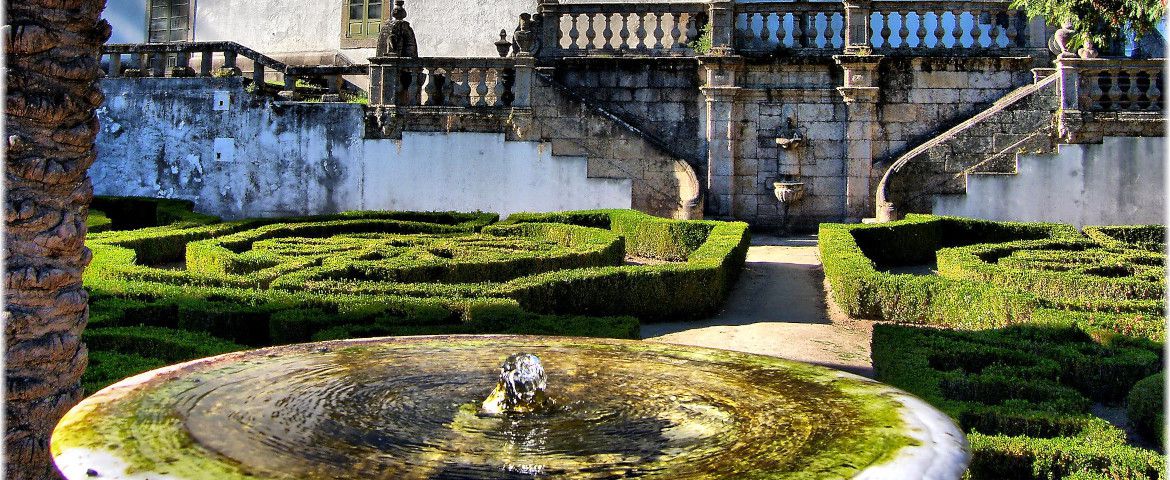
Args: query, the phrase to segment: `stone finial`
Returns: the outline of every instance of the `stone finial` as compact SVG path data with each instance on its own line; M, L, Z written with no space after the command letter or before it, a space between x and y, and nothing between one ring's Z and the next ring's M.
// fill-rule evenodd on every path
M381 57L385 56L410 57L418 57L416 37L412 27L405 19L407 15L404 5L404 0L397 0L391 14L393 19L382 26L379 32L376 56Z
M401 21L405 19L407 15L407 13L404 7L404 0L397 0L393 9L391 13L392 18L396 20Z
M506 29L501 29L499 35L499 39L494 43L497 49L498 53L500 57L507 57L509 53L512 48L512 42L507 40L507 34Z

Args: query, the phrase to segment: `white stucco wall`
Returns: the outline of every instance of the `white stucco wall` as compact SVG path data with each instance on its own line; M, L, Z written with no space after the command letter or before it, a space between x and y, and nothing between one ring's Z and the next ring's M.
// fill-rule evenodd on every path
M548 144L504 141L504 134L460 133L404 133L401 140L366 139L361 105L338 103L279 105L245 92L240 78L213 79L106 79L101 82L107 101L97 112L101 127L97 140L98 158L89 170L96 194L181 198L195 201L199 211L229 218L333 213L345 210L477 210L502 213L600 208L629 208L632 204L632 181L586 177L587 160L582 157L554 157ZM230 96L228 109L216 109L216 94Z
M363 167L364 171L363 208L382 210L448 210L471 211L479 209L497 212L503 216L520 211L552 211L596 208L601 205L618 208L631 208L631 180L587 178L585 157L553 157L549 146L531 142L505 142L503 134L475 133L452 134L405 132L401 141L385 140L368 140L364 141Z
M1157 224L1165 223L1166 187L1164 181L1166 170L1165 137L1137 137L1115 138L1107 137L1101 145L1060 145L1058 153L1049 155L1020 155L1018 175L972 175L968 177L967 195L936 197L933 213L1006 221L1045 221L1084 225Z

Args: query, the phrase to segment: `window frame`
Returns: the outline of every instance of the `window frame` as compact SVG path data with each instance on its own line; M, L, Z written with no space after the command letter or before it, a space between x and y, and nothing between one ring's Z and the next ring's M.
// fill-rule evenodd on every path
M187 5L187 19L186 34L183 40L169 40L162 43L190 42L194 41L194 31L196 0L188 0ZM156 2L165 2L170 3L170 0L146 0L144 43L160 43L158 42L151 42L151 31L152 13Z
M364 35L359 37L352 37L348 35L349 25L351 21L350 14L350 4L352 0L340 0L341 7L340 32L340 47L344 49L361 48L376 48L378 36L379 32L368 32ZM381 0L381 12L382 24L388 21L392 5L394 0Z

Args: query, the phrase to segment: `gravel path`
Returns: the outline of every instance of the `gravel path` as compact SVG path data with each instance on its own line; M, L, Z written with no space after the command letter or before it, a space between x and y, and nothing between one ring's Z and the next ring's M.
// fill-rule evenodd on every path
M754 236L748 252L745 268L723 311L715 317L703 321L648 324L641 327L642 338L652 341L719 348L774 356L821 365L871 377L870 347L872 322L853 319L845 315L826 299L823 274L817 251L815 236L789 237Z

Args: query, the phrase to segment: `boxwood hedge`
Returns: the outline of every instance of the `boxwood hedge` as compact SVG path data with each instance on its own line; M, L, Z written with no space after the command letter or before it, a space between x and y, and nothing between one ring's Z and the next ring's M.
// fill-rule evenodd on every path
M1138 380L1161 368L1160 349L1100 344L1078 329L1069 327L1019 326L983 331L963 331L881 324L875 326L873 341L874 370L878 379L913 393L952 416L968 434L974 456L967 475L973 479L1062 479L1074 472L1091 472L1112 479L1164 478L1165 457L1155 452L1126 444L1126 432L1089 413L1093 402L1117 402Z
M1160 369L1164 327L1164 256L1156 245L1165 245L1161 227L1087 227L1084 235L1069 225L999 222L911 214L905 221L870 225L821 225L820 251L834 300L851 315L908 324L875 326L872 358L877 378L918 395L953 416L967 433L975 455L966 477L976 479L1022 478L1026 479L1093 478L1128 479L1164 478L1164 456L1126 443L1126 432L1089 413L1092 403L1118 404L1138 381ZM897 274L898 269L913 265L933 268L935 275Z
M96 338L102 366L86 379L90 387L115 378L107 372L129 373L162 360L169 363L228 349L356 336L452 333L524 333L637 338L639 321L702 316L717 310L744 262L748 240L747 226L741 223L673 221L625 210L601 210L550 215L520 214L501 224L495 214L440 212L348 212L336 215L210 223L191 222L97 233L87 239L95 257L84 277L91 294L91 323L86 337ZM172 341L191 331L219 341L199 347L162 347ZM621 265L627 254L664 260L660 265ZM149 353L156 347L180 352L178 359ZM128 338L123 342L112 342L110 336Z

